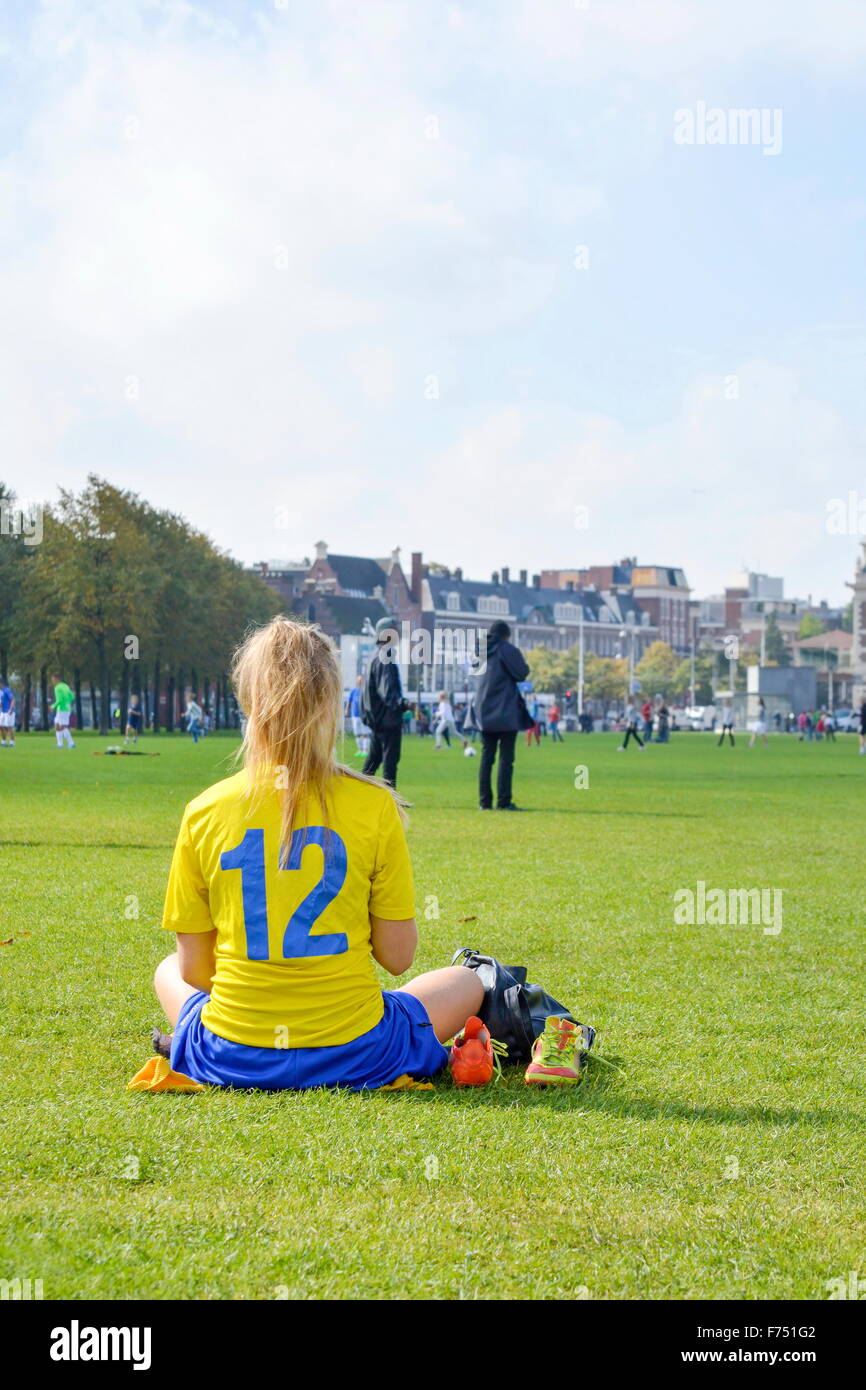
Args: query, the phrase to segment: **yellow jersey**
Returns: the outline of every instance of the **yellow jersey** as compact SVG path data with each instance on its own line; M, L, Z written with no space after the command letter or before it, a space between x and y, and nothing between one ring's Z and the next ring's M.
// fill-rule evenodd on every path
M176 933L216 932L215 971L210 998L201 1015L210 1031L228 1040L259 1047L317 1047L348 1043L379 1024L385 1010L371 955L370 914L395 921L415 916L413 875L403 826L391 792L344 775L335 776L328 787L326 818L315 794L298 811L285 866L280 865L281 806L277 790L249 797L245 770L212 786L186 806L172 861L162 927Z

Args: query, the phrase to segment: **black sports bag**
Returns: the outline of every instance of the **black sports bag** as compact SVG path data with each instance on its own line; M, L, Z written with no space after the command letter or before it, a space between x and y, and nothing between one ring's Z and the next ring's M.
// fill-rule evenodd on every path
M490 1031L491 1036L507 1048L507 1063L520 1063L530 1061L532 1044L542 1032L548 1015L564 1017L577 1024L583 1034L583 1050L589 1051L595 1037L595 1029L587 1024L580 1024L568 1008L557 1001L540 986L528 983L526 968L521 966L504 966L495 958L465 947L457 951L451 961L452 965L460 964L476 972L485 990L479 1016Z

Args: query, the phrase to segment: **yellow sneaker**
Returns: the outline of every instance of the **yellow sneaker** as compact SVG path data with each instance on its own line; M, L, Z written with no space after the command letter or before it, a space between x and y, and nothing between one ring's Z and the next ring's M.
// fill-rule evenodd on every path
M524 1082L545 1085L564 1085L580 1083L582 1077L580 1052L584 1047L584 1039L582 1031L578 1025L560 1016L548 1016L542 1033L535 1041L532 1051L532 1058L525 1072Z

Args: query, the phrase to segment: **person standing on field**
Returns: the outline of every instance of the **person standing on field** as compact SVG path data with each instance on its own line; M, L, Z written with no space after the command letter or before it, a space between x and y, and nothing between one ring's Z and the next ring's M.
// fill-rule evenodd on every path
M721 731L717 746L722 746L727 732L732 747L735 746L734 733L733 734L734 722L734 717L732 707L727 701L723 706L722 710Z
M362 770L366 775L375 776L381 764L383 780L393 788L396 784L397 770L401 753L404 700L397 657L397 631L394 619L386 616L377 622L375 630L377 646L367 671L361 703L361 717L371 731L369 751Z
M766 714L766 707L762 696L758 698L758 711L757 718L754 724L752 736L748 745L751 749L759 735L761 737L764 745L768 746Z
M16 706L14 693L6 682L2 681L0 685L0 746L15 747L15 712Z
M187 731L192 737L195 745L202 734L202 711L193 694L190 692L184 712L187 722Z
M127 717L124 742L127 745L132 737L133 743L137 743L139 733L142 727L142 710L140 704L140 697L136 694L131 694Z
M638 732L638 712L636 707L631 703L629 703L626 710L625 718L626 730L623 742L620 746L617 751L624 751L627 749L629 738L633 738L641 749L644 749L644 744Z
M455 739L459 740L464 750L468 745L468 741L458 730L452 705L446 691L441 691L435 716L435 738L434 751L442 748L442 739L443 733L450 748L450 734L453 733Z
M533 737L537 746L540 746L540 712L541 708L540 703L537 698L533 700L531 709L532 727L527 730L526 737L527 746L531 746Z
M643 737L646 742L652 741L653 721L652 706L650 700L646 699L641 707L641 717L643 724Z
M552 742L565 742L559 728L561 720L561 711L558 703L554 703L550 708L548 712L548 726Z
M474 716L482 736L482 751L479 770L479 803L482 810L493 809L491 780L493 765L498 755L497 792L497 808L506 811L518 810L512 799L513 766L517 731L530 729L533 723L517 684L529 677L529 668L521 652L510 642L511 630L506 621L498 620L492 624L487 634L486 663L480 676L474 704Z
M54 701L52 707L55 712L54 722L56 735L57 747L61 748L65 745L71 748L76 747L72 738L69 726L74 697L71 688L55 675L54 680Z
M366 756L369 752L369 731L366 727L361 717L361 702L364 679L363 675L358 675L354 686L350 692L344 708L344 713L350 721L353 735L356 743L356 756Z

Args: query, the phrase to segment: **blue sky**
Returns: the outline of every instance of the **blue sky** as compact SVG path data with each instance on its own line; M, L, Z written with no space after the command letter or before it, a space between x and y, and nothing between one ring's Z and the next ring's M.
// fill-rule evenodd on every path
M335 550L384 555L398 544L482 577L493 569L600 563L626 555L682 566L697 593L715 592L743 565L785 575L789 593L843 600L859 537L827 533L827 504L853 490L865 499L863 135L866 7L851 0L705 3L701 0L507 0L485 3L160 4L58 0L8 12L0 43L0 284L5 309L0 386L6 445L0 474L28 499L48 498L93 470L187 516L244 561L306 555L321 537ZM673 137L676 110L712 107L781 110L781 151L768 156L759 144L678 146Z

